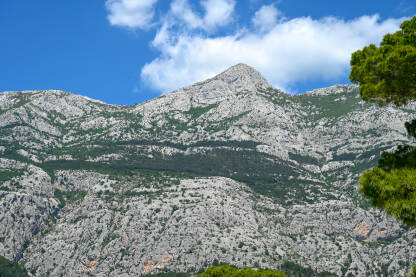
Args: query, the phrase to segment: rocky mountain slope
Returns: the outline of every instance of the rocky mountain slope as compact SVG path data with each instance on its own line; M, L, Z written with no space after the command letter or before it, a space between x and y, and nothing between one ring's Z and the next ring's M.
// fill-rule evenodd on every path
M273 88L257 71L244 64L239 64L212 78L135 106L115 106L63 91L37 91L5 92L0 94L0 255L23 264L32 276L134 276L161 271L193 272L217 262L224 262L238 266L257 266L275 268L289 260L319 272L333 272L341 276L407 276L416 260L416 232L371 207L356 191L359 173L375 165L380 152L393 149L399 144L409 141L402 123L415 115L415 105L402 108L378 106L361 101L356 86L338 85L294 96Z

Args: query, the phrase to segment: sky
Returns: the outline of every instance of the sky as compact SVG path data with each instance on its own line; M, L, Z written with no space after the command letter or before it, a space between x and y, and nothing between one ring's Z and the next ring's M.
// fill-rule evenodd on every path
M163 94L214 76L231 66L241 62L254 67L274 86L289 93L295 94L340 83L348 83L349 63L351 53L371 43L379 44L384 34L397 31L401 22L416 14L416 3L412 0L351 0L347 1L295 0L262 1L258 0L76 0L67 1L45 0L0 0L0 91L58 89L72 92L113 104L129 105L143 102Z

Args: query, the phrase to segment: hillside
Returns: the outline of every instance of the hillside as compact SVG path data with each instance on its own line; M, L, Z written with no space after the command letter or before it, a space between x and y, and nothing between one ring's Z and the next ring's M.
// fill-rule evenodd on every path
M360 172L375 165L380 152L393 149L400 143L409 141L402 123L415 114L415 107L395 108L378 106L361 101L356 86L338 85L292 96L274 88L254 69L244 64L239 64L212 78L134 106L109 105L83 96L56 90L40 91L4 92L0 96L0 255L20 263L35 276L86 276L90 273L97 276L132 276L166 270L180 272L197 271L214 263L222 262L240 266L275 268L287 262L293 262L320 272L331 272L344 276L408 276L414 260L416 231L404 227L395 220L370 207L368 202L357 194L356 186Z

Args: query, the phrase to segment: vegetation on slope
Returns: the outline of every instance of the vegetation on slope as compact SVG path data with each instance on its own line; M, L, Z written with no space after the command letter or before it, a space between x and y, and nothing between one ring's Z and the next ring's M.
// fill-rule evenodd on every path
M10 261L4 257L0 256L0 276L3 277L27 277L29 276L25 269L22 266L15 262Z
M58 189L57 188L54 192L54 196L58 199L59 203L58 206L59 208L63 208L67 203L72 203L79 200L83 199L86 196L87 192L85 191L76 190L74 191L62 191Z
M302 201L308 201L308 196L305 192L305 188L318 190L322 183L317 183L311 180L300 180L296 178L301 175L302 171L296 164L282 160L267 154L256 151L254 143L245 142L228 143L228 149L215 149L219 143L214 142L210 143L206 142L206 146L214 148L206 150L202 153L186 154L180 152L169 155L164 155L155 151L150 158L148 153L130 145L105 145L97 149L83 150L84 156L79 156L80 160L55 160L37 164L53 177L56 170L73 170L77 169L90 170L112 175L112 173L130 175L134 171L149 171L202 176L219 176L228 177L247 184L255 192L280 199L286 199L289 192L296 195L295 199ZM85 161L90 156L96 157L95 151L99 151L100 155L111 153L123 153L123 159L99 162Z

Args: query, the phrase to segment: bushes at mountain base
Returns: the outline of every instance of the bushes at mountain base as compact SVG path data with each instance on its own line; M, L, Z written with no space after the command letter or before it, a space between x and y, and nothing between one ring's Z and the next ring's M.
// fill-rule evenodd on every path
M290 277L303 277L307 276L322 277L337 277L337 275L329 272L316 272L312 269L307 267L299 266L301 265L288 261L287 261L280 265L278 269L282 271Z
M416 277L416 266L413 266L413 270L411 274L410 273L409 277Z
M196 274L197 277L219 277L226 276L243 277L247 276L264 277L303 277L307 276L322 277L337 277L337 275L329 272L317 272L308 267L304 267L292 262L287 261L278 267L278 270L267 270L259 268L257 270L250 268L238 269L235 266L222 263L221 264L218 260L214 260L213 265L207 268L208 269L202 268ZM142 275L145 277L186 277L195 276L194 272L181 272L183 273L168 271L170 272L164 272L151 274Z
M416 170L411 168L405 168L393 169L390 171L386 171L378 167L376 167L369 171L363 173L359 182L361 186L359 191L363 194L376 206L385 210L387 214L392 215L401 220L406 224L412 226L416 226Z
M168 272L158 273L154 274L150 274L142 275L142 277L190 277L191 275L191 273L174 272L170 271Z
M416 277L416 266L413 265L413 270L411 274L411 275L408 276L410 277Z
M240 269L242 270L226 265L222 265L224 266L210 267L204 272L198 275L198 277L221 277L225 276L236 277L287 277L287 275L279 271L275 270L266 270L262 269L254 270L250 268Z
M29 276L26 271L22 266L17 263L10 261L4 257L0 256L0 277L27 277Z

